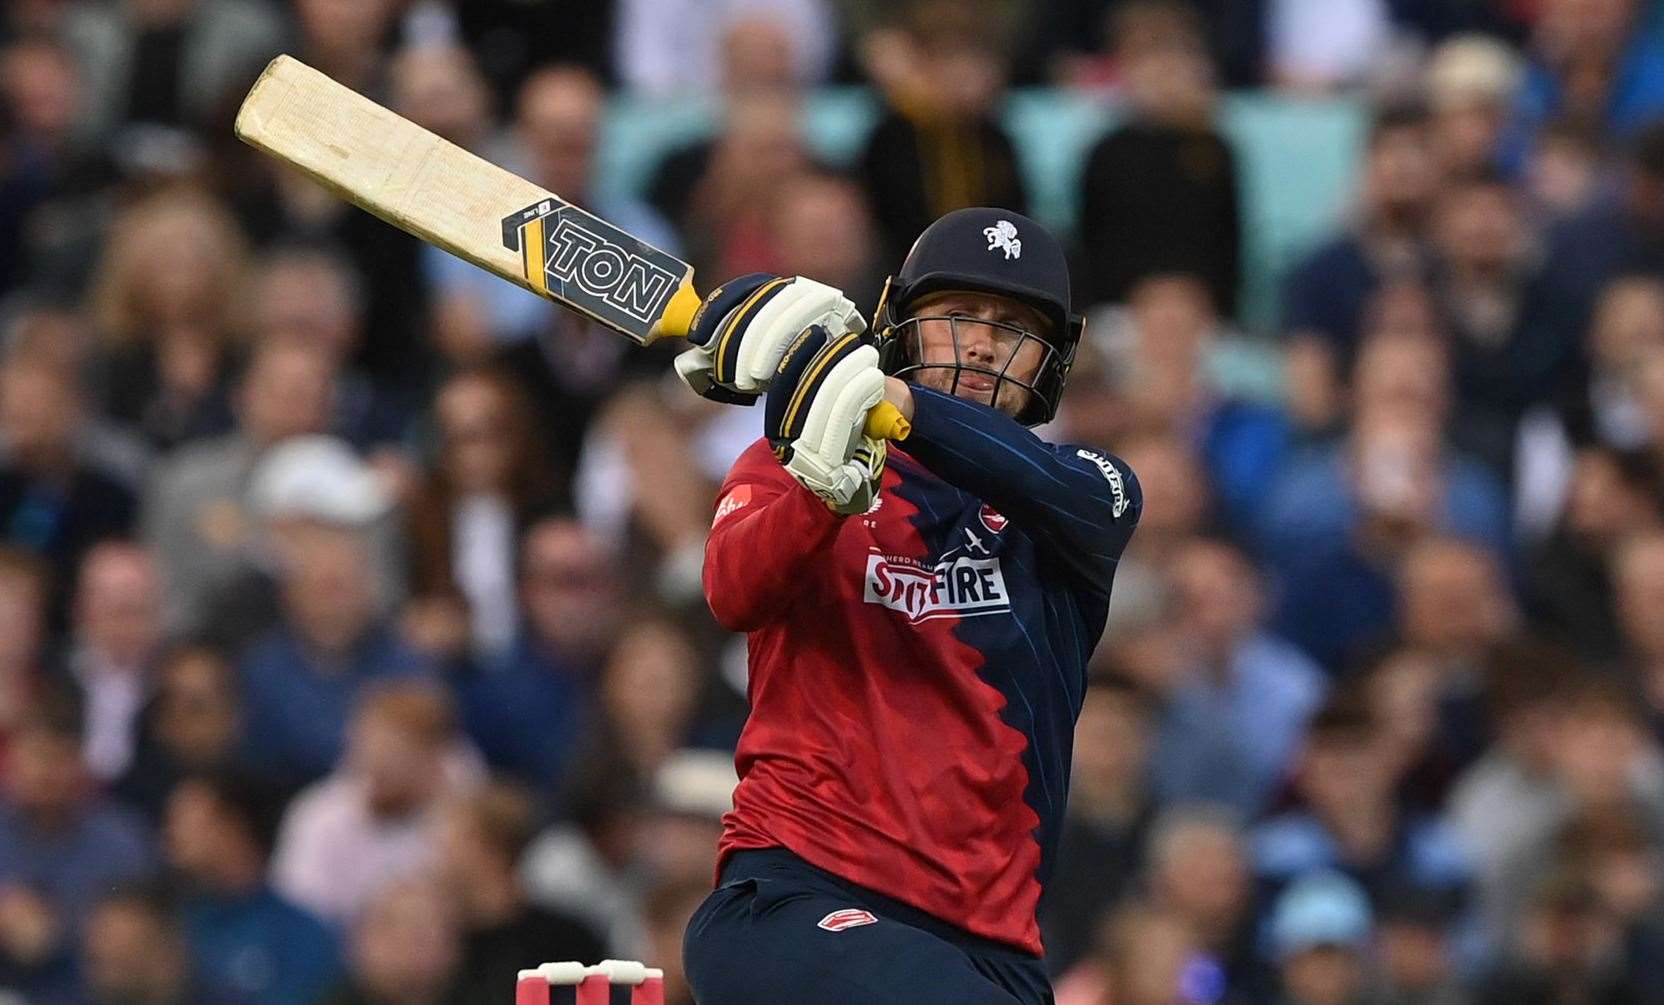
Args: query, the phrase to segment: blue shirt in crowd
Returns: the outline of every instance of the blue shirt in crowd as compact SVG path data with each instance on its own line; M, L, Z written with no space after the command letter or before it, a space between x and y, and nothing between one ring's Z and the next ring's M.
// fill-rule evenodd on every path
M245 654L240 667L247 711L247 733L252 764L258 769L290 781L309 781L328 773L341 756L347 722L363 687L376 680L427 673L428 666L384 628L373 631L342 666L326 667L289 628L279 628Z
M1263 631L1244 640L1232 654L1221 680L1200 672L1191 674L1170 694L1163 707L1152 764L1155 788L1164 803L1209 802L1233 807L1249 818L1262 810L1283 776L1304 735L1305 725L1327 692L1327 679L1322 670L1295 647Z
M261 889L246 896L226 898L203 896L186 900L183 911L194 958L207 981L261 1005L309 1005L337 980L342 967L333 936L319 920L267 889Z

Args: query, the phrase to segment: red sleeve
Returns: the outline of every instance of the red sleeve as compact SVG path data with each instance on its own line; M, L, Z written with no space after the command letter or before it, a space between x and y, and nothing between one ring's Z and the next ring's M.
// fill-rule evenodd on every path
M771 454L765 441L758 441L733 466L719 493L714 522L706 547L702 581L709 606L719 624L731 631L751 631L769 622L799 594L812 577L805 574L809 563L826 553L843 520L821 500L795 481Z

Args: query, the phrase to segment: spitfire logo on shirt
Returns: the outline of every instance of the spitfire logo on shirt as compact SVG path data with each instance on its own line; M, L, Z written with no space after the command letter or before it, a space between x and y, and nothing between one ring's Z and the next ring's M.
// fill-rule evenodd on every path
M942 617L969 617L1010 611L1010 601L998 559L961 557L942 561L931 567L913 559L883 555L875 552L868 555L863 600L903 613L911 623Z

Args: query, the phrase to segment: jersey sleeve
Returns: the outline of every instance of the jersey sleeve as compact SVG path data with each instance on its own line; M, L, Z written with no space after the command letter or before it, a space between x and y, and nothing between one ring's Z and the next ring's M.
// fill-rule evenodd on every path
M913 430L903 446L907 453L943 480L987 502L1036 540L1037 544L1076 573L1088 585L1107 594L1115 568L1141 515L1142 495L1138 481L1126 464L1114 456L1089 448L1048 444L1010 417L994 409L914 385Z
M789 607L812 577L804 574L812 561L823 560L843 520L821 500L795 481L774 458L761 440L737 460L719 492L714 523L706 545L703 582L708 603L717 621L729 631L750 631L762 626Z

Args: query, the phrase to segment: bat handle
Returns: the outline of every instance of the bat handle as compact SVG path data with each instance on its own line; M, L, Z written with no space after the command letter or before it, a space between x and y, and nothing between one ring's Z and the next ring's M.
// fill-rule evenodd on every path
M653 338L670 337L686 337L692 326L694 316L703 300L694 288L691 272L681 283L667 304L654 330Z
M872 439L899 441L906 439L910 432L910 423L895 405L886 400L880 402L869 411L865 426L865 434Z

